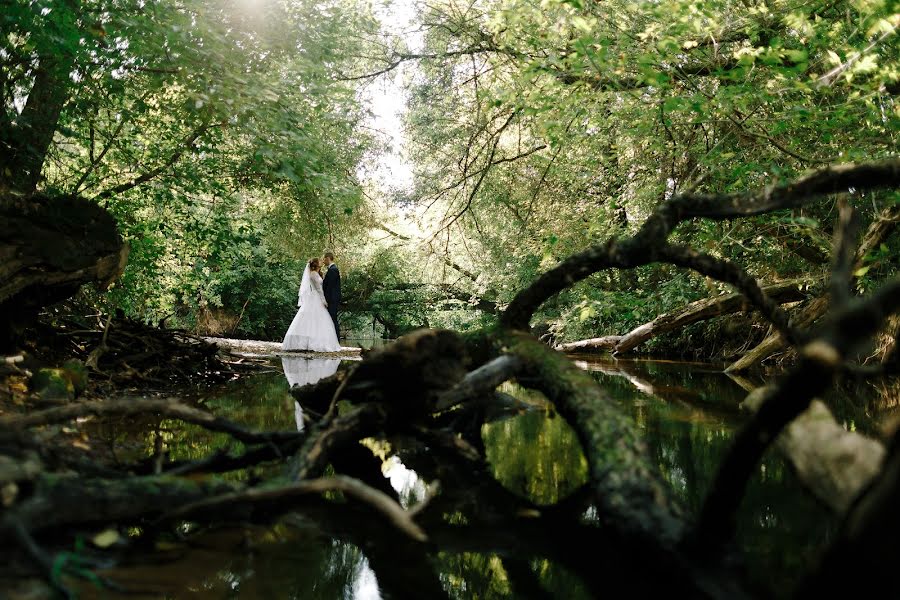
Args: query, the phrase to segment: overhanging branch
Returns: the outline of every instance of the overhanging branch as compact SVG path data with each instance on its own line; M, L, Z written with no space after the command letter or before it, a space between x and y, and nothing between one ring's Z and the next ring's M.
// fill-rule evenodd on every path
M632 237L623 239L614 238L568 258L541 276L514 298L501 318L501 323L509 328L526 329L531 316L545 301L562 290L598 271L609 268L631 268L665 259L660 254L669 235L680 222L697 217L720 220L755 215L798 206L814 197L852 190L858 191L900 186L900 158L881 161L829 166L788 182L778 181L758 190L731 194L683 194L661 204Z

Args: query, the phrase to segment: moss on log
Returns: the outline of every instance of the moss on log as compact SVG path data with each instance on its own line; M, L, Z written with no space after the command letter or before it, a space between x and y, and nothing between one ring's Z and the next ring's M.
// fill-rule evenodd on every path
M528 334L517 332L500 334L500 346L503 351L519 357L524 363L522 382L543 392L576 432L590 467L590 476L601 518L607 523L638 535L656 538L664 545L674 545L682 533L680 510L650 459L649 453L633 422L588 374L563 355L549 348Z

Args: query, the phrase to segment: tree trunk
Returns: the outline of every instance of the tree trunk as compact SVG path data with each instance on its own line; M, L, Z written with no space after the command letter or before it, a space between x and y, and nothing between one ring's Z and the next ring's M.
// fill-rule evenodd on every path
M36 190L47 153L56 131L61 113L69 94L69 75L74 63L72 57L63 54L58 57L42 57L34 78L34 82L22 112L11 126L0 133L3 150L0 154L0 192L14 192L28 196Z
M675 330L693 323L724 315L747 310L751 307L742 293L733 294L695 301L675 311L661 315L621 336L614 335L562 344L557 348L566 352L604 350L610 350L617 354L630 351L653 337ZM785 303L800 300L805 297L802 287L816 281L807 278L784 281L761 288L770 298L780 303Z
M894 229L900 216L900 207L893 206L882 210L869 227L862 239L856 253L854 270L860 268L865 257L882 243ZM768 336L759 344L726 369L726 372L734 372L748 369L757 365L776 352L784 348L787 344L777 331ZM802 309L800 313L792 319L792 324L796 327L808 327L826 313L829 305L827 297L818 298Z
M0 324L8 326L22 321L42 307L71 297L83 283L94 282L105 288L122 273L127 261L128 247L121 239L114 220L108 212L90 201L71 196L52 198L40 195L24 198L10 195L0 200L0 316Z
M750 350L734 363L726 368L725 373L737 372L748 369L760 363L767 358L787 346L779 332L772 332L762 342ZM791 321L795 327L808 327L827 312L829 305L828 297L823 296L813 300L800 310Z

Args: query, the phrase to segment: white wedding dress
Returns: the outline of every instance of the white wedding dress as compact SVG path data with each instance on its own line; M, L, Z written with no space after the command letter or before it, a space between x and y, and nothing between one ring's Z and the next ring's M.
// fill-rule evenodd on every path
M322 285L322 279L318 272L311 272L308 265L304 271L299 291L298 302L299 309L294 318L284 338L282 348L284 350L326 352L335 352L341 349L330 315L327 310Z

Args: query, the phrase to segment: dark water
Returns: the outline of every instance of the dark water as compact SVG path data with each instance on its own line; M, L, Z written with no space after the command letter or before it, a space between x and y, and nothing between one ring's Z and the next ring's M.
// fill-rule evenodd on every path
M244 598L375 599L391 596L386 590L398 584L422 591L416 597L429 598L440 592L451 598L591 597L583 582L557 560L523 551L524 559L504 549L503 535L516 536L519 532L503 532L501 520L496 532L472 527L474 510L490 512L491 503L507 504L514 495L547 507L575 492L586 481L587 465L574 434L539 395L506 383L504 390L532 404L535 408L483 426L481 436L491 471L475 482L431 463L421 450L372 441L368 447L383 460L382 472L407 508L423 499L431 479L440 478L444 490L464 488L469 497L441 493L447 500L438 513L443 525L455 525L466 534L438 534L431 552L404 552L404 546L384 539L385 533L329 517L293 515L273 526L199 533L152 554L158 564L148 568L146 555L135 559L136 566L119 568L108 575L131 588L142 589L155 598ZM691 515L697 511L719 463L743 417L737 408L748 387L760 382L732 380L709 366L662 362L593 360L579 362L632 417L638 425L663 476ZM785 462L774 452L768 453L750 484L740 513L739 538L747 557L751 577L784 595L835 531L828 513L802 491ZM304 426L303 413L288 394L288 383L307 383L332 373L341 366L337 360L285 359L270 372L238 380L205 395L201 401L213 411L257 429L282 429ZM164 421L158 424L166 447L175 459L199 458L232 442L227 436ZM872 416L878 412L878 401L860 401L837 411L849 428L874 428ZM146 435L143 444L133 444L132 453L147 453L157 442ZM104 435L125 440L129 433L108 425ZM397 581L380 581L376 574L387 573ZM248 473L234 473L230 477L245 478Z

